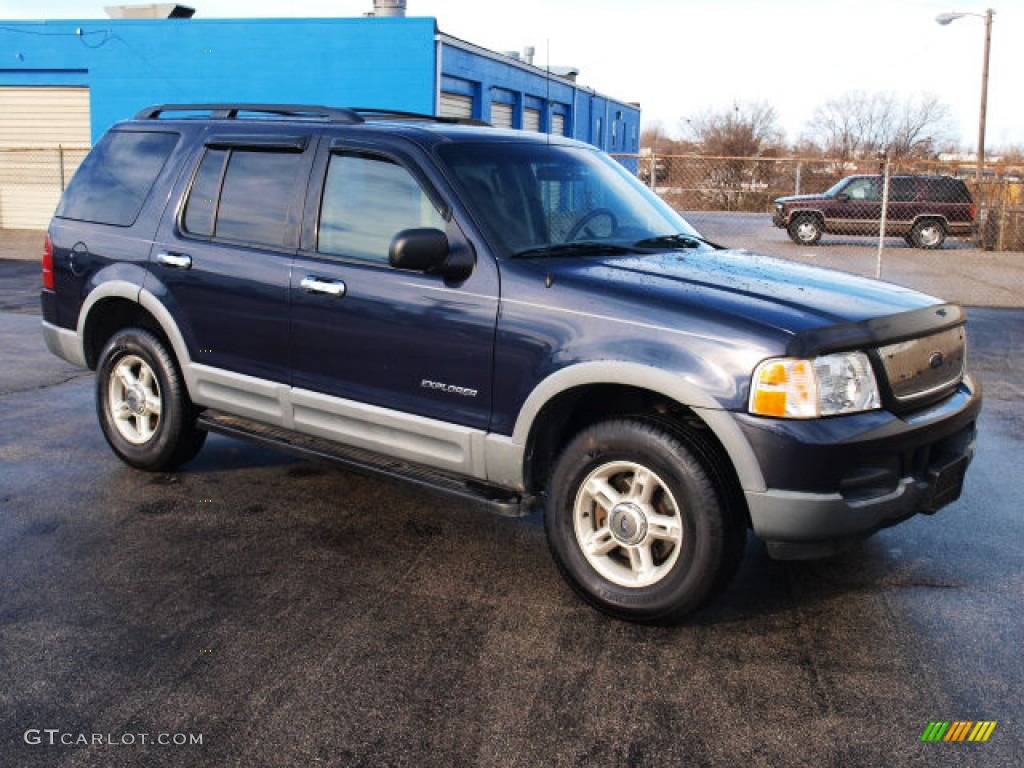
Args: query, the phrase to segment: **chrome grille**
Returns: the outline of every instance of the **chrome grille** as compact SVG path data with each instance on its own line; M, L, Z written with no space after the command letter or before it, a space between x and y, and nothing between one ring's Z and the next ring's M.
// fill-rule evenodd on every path
M936 334L880 347L878 351L893 395L899 403L909 403L915 400L938 394L957 385L963 376L966 341L965 328L960 326Z

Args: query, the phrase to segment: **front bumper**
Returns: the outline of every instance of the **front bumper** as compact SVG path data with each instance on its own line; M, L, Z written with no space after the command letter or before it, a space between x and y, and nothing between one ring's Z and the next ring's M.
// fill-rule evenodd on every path
M977 383L967 377L953 395L929 408L901 417L882 411L814 421L775 420L743 415L736 417L761 467L768 489L745 492L754 532L767 543L771 555L782 558L817 556L834 552L847 543L921 512L932 513L959 497L965 472L975 452L976 421L983 401Z

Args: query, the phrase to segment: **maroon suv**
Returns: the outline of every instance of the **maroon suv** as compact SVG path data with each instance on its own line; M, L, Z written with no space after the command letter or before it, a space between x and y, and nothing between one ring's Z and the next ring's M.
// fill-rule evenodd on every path
M967 236L972 232L976 208L966 184L960 179L948 176L895 175L890 177L886 223L886 235L903 236L911 246L927 249L940 248L948 235ZM824 193L812 195L796 195L776 199L772 220L776 227L785 228L793 241L801 245L813 245L819 241L823 233L854 235L878 235L881 221L884 177L877 175L857 175L844 178Z

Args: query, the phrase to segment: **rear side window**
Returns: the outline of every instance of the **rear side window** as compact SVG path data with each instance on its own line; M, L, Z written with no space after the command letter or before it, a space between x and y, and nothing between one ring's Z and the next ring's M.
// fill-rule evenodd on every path
M164 132L109 131L95 146L85 159L66 190L56 211L56 217L126 227L134 224L157 178L178 141L179 134Z
M891 179L889 195L890 200L898 202L905 202L915 200L917 195L917 184L915 179L908 178L895 177Z
M302 153L233 148L235 149L207 149L194 179L185 205L182 226L191 235L280 248L288 246L294 236L294 223L290 216L295 207L295 187L303 161Z

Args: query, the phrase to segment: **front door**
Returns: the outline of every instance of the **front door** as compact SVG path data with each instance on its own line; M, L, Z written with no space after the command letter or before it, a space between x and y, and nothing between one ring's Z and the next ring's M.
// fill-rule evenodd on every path
M295 260L291 281L291 340L295 423L298 428L372 449L382 448L414 460L469 472L469 431L486 430L490 416L493 348L498 302L498 285L495 264L479 257L471 276L455 284L440 276L395 269L388 264L388 250L395 233L412 228L435 228L445 231L453 248L472 248L439 195L408 155L347 145L334 141L317 160L306 218L316 218L316 227L307 226L308 241ZM446 435L449 428L461 435Z
M826 205L825 215L828 229L833 232L849 234L878 234L881 212L882 189L880 177L855 177L841 190L839 194Z

